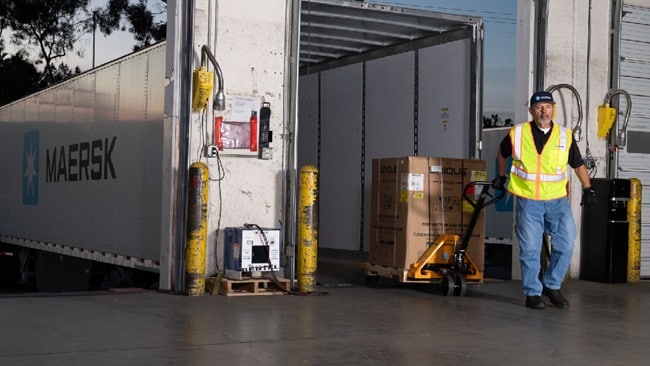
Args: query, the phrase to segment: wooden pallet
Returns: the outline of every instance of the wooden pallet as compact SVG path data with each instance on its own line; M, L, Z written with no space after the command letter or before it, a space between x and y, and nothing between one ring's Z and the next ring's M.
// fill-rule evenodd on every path
M365 269L366 276L371 277L381 277L395 279L403 283L440 283L443 278L419 279L412 278L408 276L408 270L406 269L391 267L383 265L367 263L366 261L363 266ZM466 284L481 284L483 280L482 275L480 280L468 280Z
M290 283L289 279L282 278L278 278L278 283L269 279L253 278L237 280L225 278L222 278L219 289L219 294L227 296L241 296L264 295L282 295L290 290Z
M368 262L364 263L364 267L366 271L366 276L375 276L387 278L392 278L396 279L400 282L405 283L436 283L440 282L440 279L419 280L408 277L408 271L407 269L391 267L383 265L367 263Z
M368 263L365 263L364 266L366 270L366 276L378 276L388 278L397 278L401 282L406 282L408 279L407 274L408 270L398 268L381 265Z

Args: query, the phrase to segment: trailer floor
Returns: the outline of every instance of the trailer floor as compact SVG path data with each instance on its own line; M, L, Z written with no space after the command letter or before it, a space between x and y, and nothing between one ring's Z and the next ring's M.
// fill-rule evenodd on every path
M525 309L519 281L486 280L485 284L471 287L465 297L444 297L435 293L433 286L381 282L378 287L365 287L363 274L356 261L319 260L319 291L328 292L323 296L215 296L189 297L142 290L75 294L29 294L5 295L0 298L0 365L376 365L616 365L646 365L650 356L650 283L628 284L608 284L571 280L564 285L563 292L572 305L569 310L560 310L548 305L546 310Z

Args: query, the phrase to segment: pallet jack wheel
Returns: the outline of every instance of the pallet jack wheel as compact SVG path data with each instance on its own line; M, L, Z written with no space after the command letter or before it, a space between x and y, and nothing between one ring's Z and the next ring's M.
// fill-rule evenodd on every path
M461 276L456 276L455 278L453 294L455 296L464 296L467 292L467 282L465 278Z
M454 294L455 285L455 281L453 276L449 275L446 275L442 280L441 285L441 289L442 295L446 296L450 296Z

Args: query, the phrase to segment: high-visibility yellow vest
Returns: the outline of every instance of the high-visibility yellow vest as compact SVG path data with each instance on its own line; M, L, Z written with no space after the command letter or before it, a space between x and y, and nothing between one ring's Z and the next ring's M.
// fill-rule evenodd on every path
M567 196L567 184L568 180L567 169L569 151L572 140L571 130L554 124L549 137L540 155L537 152L530 123L526 122L512 127L509 133L512 145L512 164L510 174L510 181L507 188L512 194L529 199L540 200L550 200Z

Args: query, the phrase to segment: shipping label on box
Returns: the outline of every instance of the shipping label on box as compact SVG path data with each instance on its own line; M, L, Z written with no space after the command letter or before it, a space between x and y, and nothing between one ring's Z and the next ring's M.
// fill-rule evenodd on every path
M425 175L420 173L402 173L400 177L400 202L404 203L409 201L409 197L418 200L425 200L425 195L424 191L425 187Z
M484 169L470 169L469 172L469 181L472 182L483 181L487 181L487 171ZM479 198L483 186L476 186L470 187L467 191L467 196L471 198L475 201ZM466 200L462 200L462 212L474 212L474 207Z

